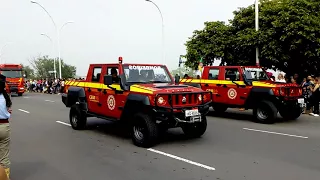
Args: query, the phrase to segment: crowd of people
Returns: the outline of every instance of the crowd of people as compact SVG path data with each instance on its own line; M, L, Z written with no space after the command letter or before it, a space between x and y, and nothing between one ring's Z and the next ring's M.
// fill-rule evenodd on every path
M25 85L28 92L38 92L52 94L57 94L62 92L64 88L65 79L45 79L33 80L31 79L26 81Z

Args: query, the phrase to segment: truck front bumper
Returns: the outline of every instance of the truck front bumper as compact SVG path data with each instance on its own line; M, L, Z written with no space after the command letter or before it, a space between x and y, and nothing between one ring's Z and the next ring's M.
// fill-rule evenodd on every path
M195 106L189 106L176 108L172 108L154 107L153 109L154 115L157 121L158 120L164 122L174 122L175 124L182 123L193 123L198 122L208 114L211 102L211 101L204 104ZM195 110L199 112L193 115L188 114L188 111L195 111Z
M24 93L25 92L25 88L24 87L10 86L9 88L11 93Z

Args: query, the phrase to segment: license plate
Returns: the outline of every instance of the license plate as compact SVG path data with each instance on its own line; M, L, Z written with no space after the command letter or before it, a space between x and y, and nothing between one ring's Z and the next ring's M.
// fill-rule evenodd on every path
M190 117L190 122L194 123L195 122L201 122L201 116L192 116L194 117Z
M298 101L299 104L304 104L304 98L299 98Z
M185 112L185 116L188 117L198 116L199 114L199 113L198 109L193 109L195 110L186 110Z
M303 108L307 107L306 106L306 103L300 103L300 107Z

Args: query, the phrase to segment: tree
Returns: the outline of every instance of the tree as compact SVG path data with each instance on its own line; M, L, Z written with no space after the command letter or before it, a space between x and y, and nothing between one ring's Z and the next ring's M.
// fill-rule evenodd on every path
M28 79L34 79L35 77L34 68L33 70L30 66L21 64L23 68L22 67L24 74L26 74Z
M54 76L54 74L53 73L49 73L49 71L53 71L54 63L54 59L48 58L48 56L44 56L42 57L34 58L30 60L29 61L31 65L35 71L35 74L37 78L46 78L50 77L53 78ZM62 69L61 70L62 74L62 78L71 78L75 77L76 72L76 68L77 67L66 64L65 64L63 60L61 60L61 65ZM56 61L57 77L59 77L59 72L58 68L59 63L57 59Z
M320 1L316 0L261 0L259 7L259 32L255 32L255 26L254 5L245 8L241 8L234 12L234 17L227 26L222 22L206 22L204 30L195 31L193 36L186 42L187 52L187 65L194 68L199 60L195 56L203 56L206 64L210 64L216 58L220 58L222 62L231 65L255 65L255 48L259 46L260 54L259 58L261 66L269 67L270 68L274 66L278 69L288 74L299 73L304 76L307 73L316 74L320 68L319 56L320 58Z
M185 56L186 60L185 65L192 68L192 69L196 69L202 56L205 65L209 65L213 64L214 60L218 58L223 62L227 61L230 58L227 50L229 49L228 44L230 40L231 32L229 26L225 25L225 23L220 21L215 22L205 22L205 28L202 30L198 30L194 31L193 36L186 42L187 52Z

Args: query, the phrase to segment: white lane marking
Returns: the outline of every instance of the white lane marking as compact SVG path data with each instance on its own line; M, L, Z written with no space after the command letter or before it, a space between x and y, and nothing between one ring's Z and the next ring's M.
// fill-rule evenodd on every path
M58 121L55 122L68 126L72 126L69 124L64 122Z
M30 97L22 97L28 99Z
M147 151L155 152L155 153L163 155L171 158L185 162L196 166L204 168L210 170L216 170L215 168L199 163L186 159L170 154L160 151L150 148L146 150L149 150Z
M31 113L30 112L22 109L18 109L19 111L27 113Z
M47 102L54 102L56 101L48 100L44 100Z
M266 133L280 135L294 137L307 139L308 137L296 135L281 133L268 131L262 130L253 129L247 128L243 128L244 130L253 131Z

